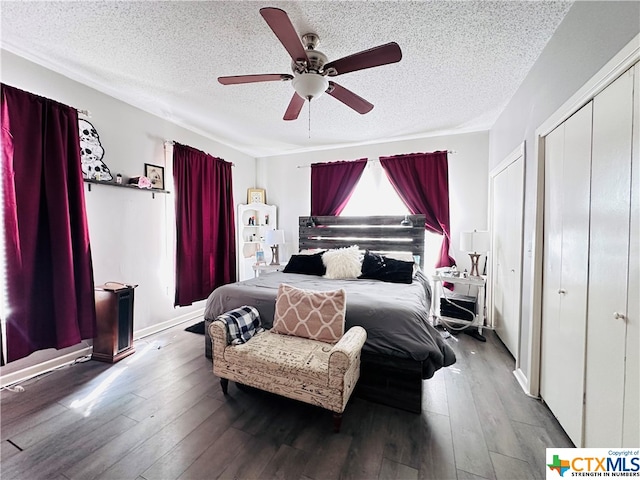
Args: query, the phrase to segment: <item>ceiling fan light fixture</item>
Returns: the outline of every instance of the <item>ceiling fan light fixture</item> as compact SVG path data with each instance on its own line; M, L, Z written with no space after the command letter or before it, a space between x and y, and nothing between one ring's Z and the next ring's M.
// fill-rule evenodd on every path
M317 98L325 92L329 86L328 80L322 75L315 73L302 73L295 76L292 81L293 87L299 96L308 100Z

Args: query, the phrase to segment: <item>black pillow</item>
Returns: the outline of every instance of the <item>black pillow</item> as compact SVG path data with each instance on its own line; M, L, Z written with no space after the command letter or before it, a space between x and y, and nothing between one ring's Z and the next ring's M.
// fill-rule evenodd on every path
M390 258L367 251L365 254L362 265L362 274L357 278L364 279L373 279L393 283L404 283L408 284L412 283L414 263Z
M310 255L292 255L289 261L282 272L287 273L293 273L323 276L326 272L326 268L322 260L322 252Z

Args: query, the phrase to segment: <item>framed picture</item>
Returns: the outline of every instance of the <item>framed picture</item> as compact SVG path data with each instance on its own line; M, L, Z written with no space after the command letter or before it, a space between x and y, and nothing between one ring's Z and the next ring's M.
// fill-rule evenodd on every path
M256 251L256 265L262 265L266 264L265 255L264 251L263 250L260 250Z
M164 190L164 167L159 166L145 163L145 171L144 175L151 181L151 185L153 189L157 189Z
M253 188L249 188L247 192L247 203L266 203L266 194L264 189Z

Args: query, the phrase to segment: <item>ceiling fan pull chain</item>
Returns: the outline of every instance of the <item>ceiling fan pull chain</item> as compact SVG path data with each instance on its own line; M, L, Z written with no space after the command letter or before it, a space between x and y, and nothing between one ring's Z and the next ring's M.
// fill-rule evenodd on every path
M308 137L310 140L311 136L311 99L309 99L308 104L309 105L308 110Z

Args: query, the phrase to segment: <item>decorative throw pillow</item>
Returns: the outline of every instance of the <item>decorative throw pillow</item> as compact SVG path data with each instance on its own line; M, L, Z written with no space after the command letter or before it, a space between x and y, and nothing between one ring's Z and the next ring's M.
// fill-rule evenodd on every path
M278 290L272 331L277 333L307 338L333 344L337 342L344 334L346 303L346 292L342 289L334 291L314 291L299 289L287 284L281 284Z
M354 245L349 247L337 249L332 249L327 251L323 254L322 259L326 268L326 272L325 277L331 279L344 279L357 278L361 272L361 263L359 247Z
M234 345L245 343L256 334L262 332L261 323L259 313L256 308L246 305L219 315L216 319L225 323L227 327L229 342Z
M326 272L326 268L324 265L322 258L323 253L322 252L310 255L302 254L296 255L292 255L289 261L282 272L286 273L293 273L323 276Z
M413 274L414 276L419 268L420 258L419 254L415 256L409 252L393 252L389 253L385 253L384 256L385 258L399 260L413 263Z
M312 255L320 253L323 253L327 250L325 249L318 248L315 248L311 249L305 249L298 252L298 255Z
M409 262L415 263L415 260L413 255L409 252L392 252L388 253L385 253L384 257L391 259L399 260Z
M412 283L414 263L397 260L380 255L367 251L365 254L362 265L362 274L357 278L366 279L373 279L393 283L404 283L408 284Z

